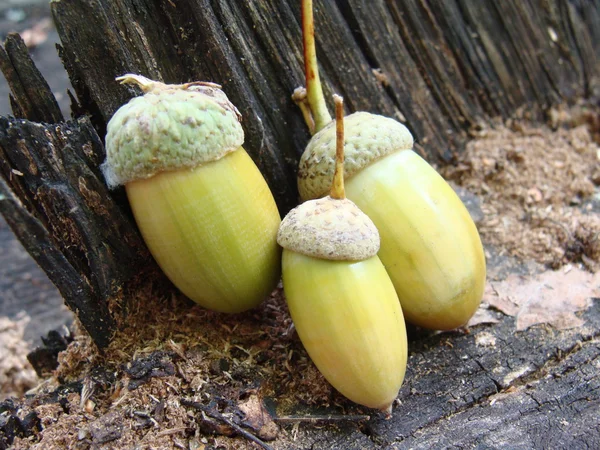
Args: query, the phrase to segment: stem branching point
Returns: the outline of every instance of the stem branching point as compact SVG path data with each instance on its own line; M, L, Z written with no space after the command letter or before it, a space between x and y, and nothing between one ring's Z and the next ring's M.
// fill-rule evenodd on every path
M315 124L310 107L307 100L307 93L306 88L302 87L298 87L293 92L292 99L301 110L302 114L312 136L315 134Z
M312 117L314 118L315 132L319 131L332 120L326 105L319 75L315 44L313 9L313 4L312 0L302 0L302 26L304 50L305 73L308 103L312 112Z
M334 94L333 98L335 103L336 123L336 162L334 176L330 194L331 197L335 199L345 199L344 178L344 116L343 99L341 96Z

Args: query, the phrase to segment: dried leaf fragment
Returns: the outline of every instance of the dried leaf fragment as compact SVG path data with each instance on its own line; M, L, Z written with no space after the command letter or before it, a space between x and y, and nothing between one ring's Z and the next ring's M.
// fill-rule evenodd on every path
M568 329L583 325L584 321L575 314L585 310L591 306L592 298L600 295L600 273L592 274L576 267L569 270L549 271L530 277L525 277L512 274L502 281L497 283L491 283L490 288L485 292L483 302L496 309L506 314L517 318L516 325L517 330L521 331L537 324L549 324L558 329Z

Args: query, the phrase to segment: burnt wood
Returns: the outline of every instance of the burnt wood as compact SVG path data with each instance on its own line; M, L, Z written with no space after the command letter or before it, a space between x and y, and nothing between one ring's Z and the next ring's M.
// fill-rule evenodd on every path
M0 118L0 208L14 232L54 282L97 344L106 345L118 321L119 300L139 274L154 266L132 220L122 190L109 192L97 167L104 158L103 139L107 123L116 110L139 92L114 82L115 77L131 71L173 84L202 79L219 83L242 113L247 149L268 181L282 215L298 203L295 174L298 160L310 136L301 115L289 96L295 87L303 84L300 15L298 0L265 0L246 2L231 0L54 0L50 7L61 41L58 50L74 88L72 121L64 119L48 86L31 60L19 35L10 35L0 50L0 66L12 90L11 102L15 118ZM364 110L394 117L406 123L415 135L418 150L433 162L450 161L471 133L497 117L508 118L520 113L539 120L551 104L575 101L598 91L600 39L600 0L481 0L315 0L318 55L327 99L335 91L345 96L347 111Z
M160 278L134 224L122 190L109 192L97 167L104 158L103 138L108 120L117 109L139 91L116 84L114 77L130 71L175 84L199 79L219 82L244 116L245 146L267 179L282 214L298 203L295 176L298 159L310 136L289 94L303 82L299 2L295 0L53 0L52 12L62 42L58 49L73 86L73 118L66 121L18 35L11 35L0 50L0 67L11 87L14 118L0 118L0 211L18 238L52 280L97 345L107 346L130 296L143 281ZM449 161L473 131L495 119L521 114L540 121L549 106L598 94L600 35L600 1L596 0L336 0L315 0L315 12L319 58L327 96L336 91L344 95L348 112L360 109L391 116L405 122L417 138L417 148L433 162ZM462 333L427 334L412 332L407 378L391 421L365 410L371 417L366 423L299 424L297 441L288 448L598 448L600 444L599 348L600 304L596 301L579 329L558 332L543 326L516 333L512 317ZM0 449L8 446L14 437L38 431L37 419L18 415L19 403L0 403ZM70 392L81 392L81 381L63 386L45 402L59 402ZM335 407L325 411L308 411L308 415L344 413ZM295 425L283 425L292 435Z
M53 125L39 124L22 119L0 118L0 210L15 234L60 291L70 309L74 311L95 342L101 346L107 345L116 325L109 311L110 303L119 299L124 282L140 271L150 258L134 225L111 197L98 171L98 165L103 157L103 145L87 118Z

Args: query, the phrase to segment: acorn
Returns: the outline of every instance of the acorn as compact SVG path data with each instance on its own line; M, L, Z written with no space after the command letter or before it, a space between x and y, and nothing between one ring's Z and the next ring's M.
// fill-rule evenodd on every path
M278 242L283 247L282 268L283 287L292 319L299 336L311 359L330 384L350 400L368 407L382 410L389 414L404 378L407 359L407 336L401 307L392 283L377 255L379 248L379 235L373 222L351 201L345 198L343 178L343 109L341 97L336 96L337 124L337 162L333 184L329 197L306 202L292 210L282 221L278 235Z
M466 324L477 309L482 299L486 275L486 266L482 244L475 225L462 201L444 179L422 158L413 151L413 138L406 127L393 119L364 112L357 112L345 118L346 136L346 157L345 172L347 197L372 219L380 232L381 244L379 255L393 282L407 320L425 328L448 330ZM294 97L308 117L307 108L314 120L306 120L315 133L299 161L298 186L302 200L318 198L326 194L335 170L335 125L328 113L319 79L316 59L311 1L303 0L303 27L307 91L297 90Z
M276 242L280 218L273 196L259 170L242 146L244 135L238 112L217 84L201 82L172 85L150 80L139 75L128 74L116 79L122 82L136 85L145 93L120 108L108 123L106 141L106 162L101 166L109 188L124 185L136 222L151 253L163 271L179 290L198 304L215 311L234 313L254 308L275 288L280 276L280 250Z

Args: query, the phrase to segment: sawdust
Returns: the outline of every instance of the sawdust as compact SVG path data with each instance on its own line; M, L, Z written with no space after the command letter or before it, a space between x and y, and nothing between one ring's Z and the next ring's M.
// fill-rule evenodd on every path
M333 390L309 359L294 330L280 287L258 308L245 314L227 315L210 312L175 294L163 299L154 287L148 286L139 296L123 327L106 350L100 354L81 330L75 333L75 339L59 357L60 365L54 375L54 381L40 389L34 399L24 403L23 411L36 411L45 429L34 438L16 438L13 445L15 449L105 448L202 448L206 445L228 448L256 448L224 423L180 403L183 398L206 405L265 440L286 440L287 433L265 417L271 414L279 416L306 410L315 405L321 408L335 406L350 411L361 410ZM57 379L61 385L73 386L60 408L48 408L47 399L56 397ZM264 407L265 403L270 406L268 415Z
M594 195L600 182L600 151L597 141L600 137L600 120L597 111L579 107L575 112L561 110L550 114L555 130L545 126L532 126L517 122L510 122L495 129L482 129L477 139L470 142L456 165L440 169L443 175L481 198L484 217L478 224L482 240L498 249L501 253L517 257L522 260L534 260L554 270L568 263L582 263L590 272L600 269L600 215L592 212Z
M39 380L33 369L27 360L26 356L30 350L28 343L23 338L26 325L29 321L29 317L23 313L18 316L16 321L4 316L0 316L0 401L10 397L20 397L29 389L36 385Z
M36 412L43 430L28 437L15 437L12 447L19 449L206 448L258 448L218 416L264 440L277 439L277 445L294 448L299 424L285 426L284 416L324 411L328 414L365 414L365 409L353 404L332 389L309 359L293 327L280 287L258 308L245 314L223 315L205 310L180 297L150 284L136 294L121 328L105 352L98 352L82 330L75 332L75 339L59 357L60 365L51 381L40 388L35 396L22 402L19 417ZM596 212L592 215L586 205L600 180L594 130L588 124L562 128L569 115L558 115L553 122L557 129L512 125L483 131L481 136L470 144L457 166L442 169L444 175L481 197L484 215L479 225L483 240L505 253L524 259L532 258L552 268L570 262L581 264L591 271L598 266L600 252L597 236L600 227ZM495 316L481 316L478 323L496 323ZM204 410L183 405L187 400L203 406ZM494 346L492 341L480 341L478 345Z

